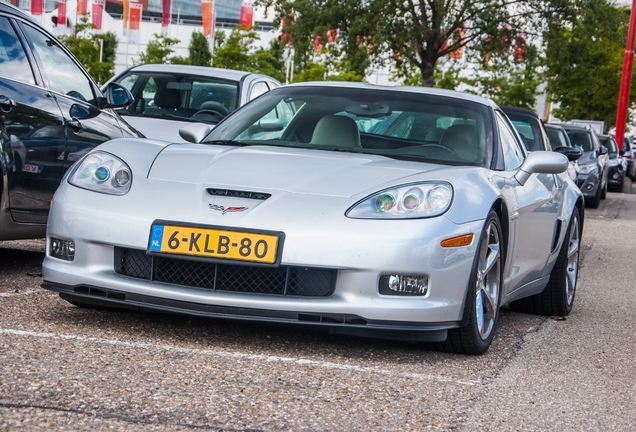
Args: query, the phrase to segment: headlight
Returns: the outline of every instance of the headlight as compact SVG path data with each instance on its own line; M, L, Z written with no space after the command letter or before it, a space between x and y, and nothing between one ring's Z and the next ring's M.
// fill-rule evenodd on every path
M111 154L101 151L97 151L90 154L75 165L72 170L68 178L68 182L77 187L102 193L114 195L124 195L129 191L132 180L132 174L130 169L126 163Z
M438 216L446 212L452 203L453 195L453 190L451 185L445 182L428 182L424 183L404 185L380 191L359 201L346 212L346 217L365 219L407 219L433 217Z
M583 165L579 165L579 173L585 175L593 173L598 173L598 168L596 164L587 164Z

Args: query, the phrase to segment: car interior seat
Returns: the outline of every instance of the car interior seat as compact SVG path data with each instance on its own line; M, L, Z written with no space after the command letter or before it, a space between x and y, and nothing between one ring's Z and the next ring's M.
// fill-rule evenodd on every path
M482 162L485 150L481 144L477 128L471 125L458 124L454 124L445 131L440 140L440 145L446 146L458 155L462 160L470 162Z
M321 118L317 123L314 129L310 144L327 145L338 147L361 147L359 130L355 121L349 117L338 115L329 115Z

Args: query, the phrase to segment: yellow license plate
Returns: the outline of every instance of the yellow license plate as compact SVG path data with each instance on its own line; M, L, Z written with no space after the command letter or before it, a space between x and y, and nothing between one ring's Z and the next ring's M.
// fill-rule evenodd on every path
M192 227L157 222L152 225L149 246L149 251L153 252L175 254L244 261L269 264L275 264L277 260L280 234L228 230L220 228Z

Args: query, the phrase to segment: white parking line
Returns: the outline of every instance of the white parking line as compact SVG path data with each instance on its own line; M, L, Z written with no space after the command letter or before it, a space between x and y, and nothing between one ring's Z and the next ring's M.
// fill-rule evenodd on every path
M0 297L11 297L15 296L28 295L45 291L45 290L41 288L38 288L34 289L29 289L22 291L16 292L0 293Z
M4 334L27 337L56 339L109 345L142 349L153 349L192 354L231 358L241 360L250 360L285 363L328 369L346 370L363 373L377 374L430 381L442 382L470 386L481 384L479 380L464 380L426 374L404 373L390 370L341 364L297 358L239 353L232 353L220 351L184 348L166 345L126 342L116 340L88 337L24 331L9 329L0 329L0 334Z

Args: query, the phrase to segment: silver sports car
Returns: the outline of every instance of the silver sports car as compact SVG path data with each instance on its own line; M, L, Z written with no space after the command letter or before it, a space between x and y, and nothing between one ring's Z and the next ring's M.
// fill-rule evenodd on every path
M575 296L584 207L582 194L566 173L568 157L555 152L525 152L521 139L506 116L491 100L456 92L412 87L404 88L328 82L285 86L275 89L234 112L210 131L210 126L196 123L181 130L181 135L192 143L170 144L159 140L121 139L106 142L77 162L69 171L53 198L47 233L47 251L43 266L44 286L79 307L110 307L183 313L195 315L327 327L334 332L427 341L444 350L472 354L484 353L492 342L502 304L516 310L549 315L568 315Z

